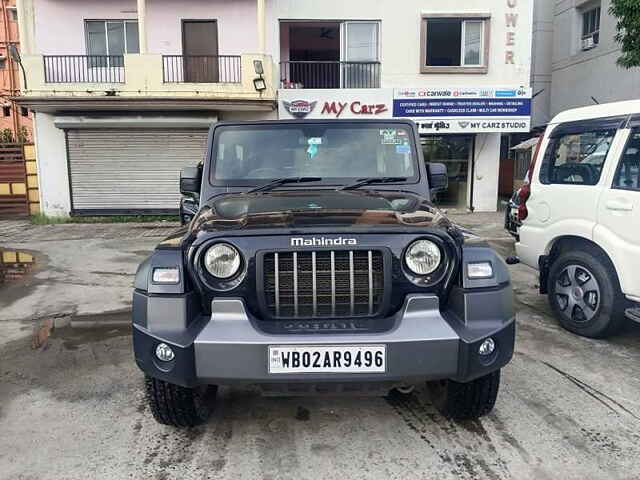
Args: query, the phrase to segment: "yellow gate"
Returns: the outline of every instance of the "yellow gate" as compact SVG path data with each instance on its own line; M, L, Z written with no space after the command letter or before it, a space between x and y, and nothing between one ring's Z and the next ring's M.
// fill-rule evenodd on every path
M39 212L39 198L37 172L34 146L30 144L0 144L0 217L6 218L10 217L25 216Z

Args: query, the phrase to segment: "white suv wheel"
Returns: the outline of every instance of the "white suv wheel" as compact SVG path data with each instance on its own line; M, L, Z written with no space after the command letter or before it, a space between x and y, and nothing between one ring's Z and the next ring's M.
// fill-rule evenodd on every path
M568 265L562 271L558 277L554 287L554 291L560 310L571 320L575 322L588 322L594 317L600 304L601 293L599 284L593 274L586 267L579 265Z

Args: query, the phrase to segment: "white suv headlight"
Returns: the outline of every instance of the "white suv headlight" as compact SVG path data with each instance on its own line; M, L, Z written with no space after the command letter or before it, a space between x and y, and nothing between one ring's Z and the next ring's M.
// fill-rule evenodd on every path
M210 247L207 251L204 258L204 263L207 270L211 275L217 278L224 279L230 278L237 273L241 265L241 258L240 254L236 248L226 243L219 243Z
M441 262L442 255L439 247L433 242L429 240L419 240L410 245L405 254L405 262L408 268L414 273L418 275L426 275L431 273L437 269Z

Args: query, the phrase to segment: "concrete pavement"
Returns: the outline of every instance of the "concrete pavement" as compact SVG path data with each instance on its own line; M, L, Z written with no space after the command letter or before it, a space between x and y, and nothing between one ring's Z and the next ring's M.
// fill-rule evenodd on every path
M216 404L217 413L207 425L183 432L154 423L142 394L142 376L133 362L128 328L77 329L64 326L71 318L126 318L133 273L138 263L169 228L133 225L100 225L94 233L77 225L25 226L13 235L11 226L0 224L0 246L33 251L39 263L34 273L22 280L28 287L24 290L18 282L0 289L0 479L120 479L124 478L147 479L324 479L328 478L437 479L636 479L640 474L640 328L631 325L623 334L608 340L583 339L563 331L551 317L545 299L536 294L536 275L525 266L512 266L518 313L518 336L514 361L503 370L503 381L495 412L479 421L454 423L438 415L421 388L408 397L372 398L333 397L263 398L250 388L222 388ZM453 217L486 238L504 255L509 254L513 244L501 229L501 218L493 213ZM33 330L47 320L58 324L38 349L32 349Z

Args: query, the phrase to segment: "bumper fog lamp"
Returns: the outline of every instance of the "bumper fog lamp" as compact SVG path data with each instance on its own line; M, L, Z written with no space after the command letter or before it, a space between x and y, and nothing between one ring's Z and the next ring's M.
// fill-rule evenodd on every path
M479 262L477 263L469 263L467 266L467 275L469 279L484 279L493 277L493 270L491 262Z
M170 268L154 268L153 273L152 282L160 284L175 284L179 283L179 269L176 267L172 267Z
M168 362L174 359L175 357L174 353L170 346L164 343L161 343L157 345L155 352L156 356L159 360L164 362Z
M495 342L492 338L488 338L482 342L479 348L478 353L482 356L487 356L492 354L495 350Z

